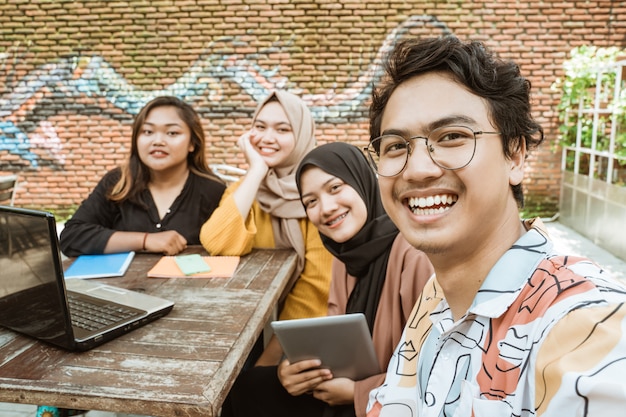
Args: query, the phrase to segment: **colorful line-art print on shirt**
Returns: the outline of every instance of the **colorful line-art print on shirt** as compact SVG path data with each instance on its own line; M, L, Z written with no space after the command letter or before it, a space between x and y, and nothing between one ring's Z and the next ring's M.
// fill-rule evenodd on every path
M371 393L367 417L455 417L530 416L557 417L566 415L623 417L626 404L626 288L609 277L608 273L588 259L561 255L553 251L552 244L538 227L533 227L493 267L464 317L455 322L435 278L427 285L414 309L399 346L392 358L384 385Z

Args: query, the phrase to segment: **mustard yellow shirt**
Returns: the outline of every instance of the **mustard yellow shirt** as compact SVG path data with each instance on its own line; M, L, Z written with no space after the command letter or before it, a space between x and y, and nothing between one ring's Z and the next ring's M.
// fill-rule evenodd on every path
M200 240L203 246L211 255L240 256L250 253L253 248L275 248L274 236L270 214L262 210L255 201L246 219L242 219L233 197L233 193L240 184L236 183L229 186L223 195L219 205L202 227L200 233ZM307 218L303 218L299 222L305 243L305 261L303 270L287 297L279 317L281 320L322 316L327 315L327 306L331 277L332 255L326 250L321 241L318 230Z

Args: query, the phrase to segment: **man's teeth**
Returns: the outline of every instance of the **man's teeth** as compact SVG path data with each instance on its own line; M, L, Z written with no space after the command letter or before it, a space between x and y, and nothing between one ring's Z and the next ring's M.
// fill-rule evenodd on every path
M449 209L453 203L457 202L457 196L443 194L445 195L437 195L425 197L417 197L409 198L408 202L411 209L415 214L425 215L441 213Z

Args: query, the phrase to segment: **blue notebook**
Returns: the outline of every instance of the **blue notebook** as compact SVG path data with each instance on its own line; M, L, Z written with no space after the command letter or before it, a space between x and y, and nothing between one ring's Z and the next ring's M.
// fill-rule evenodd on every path
M124 275L136 253L132 251L130 252L108 254L80 255L76 259L63 274L66 279L81 278L92 278L119 277Z

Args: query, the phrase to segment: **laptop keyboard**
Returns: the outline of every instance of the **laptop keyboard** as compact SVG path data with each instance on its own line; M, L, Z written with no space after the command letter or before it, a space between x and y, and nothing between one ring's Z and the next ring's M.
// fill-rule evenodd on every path
M72 320L72 324L77 327L90 331L96 331L123 320L136 315L136 310L128 309L121 305L110 305L96 304L72 294L68 294L68 301L71 313Z

